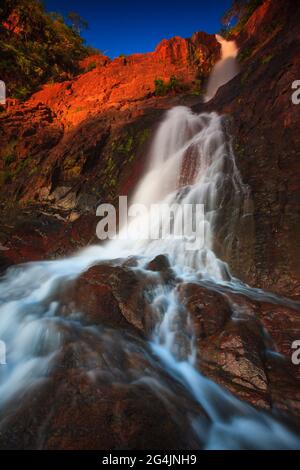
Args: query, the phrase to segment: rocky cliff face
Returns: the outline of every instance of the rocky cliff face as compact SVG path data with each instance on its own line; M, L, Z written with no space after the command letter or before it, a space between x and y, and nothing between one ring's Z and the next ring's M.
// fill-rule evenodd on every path
M26 206L28 223L40 213L39 205L45 205L43 212L55 217L55 223L72 222L87 213L93 214L89 239L94 235L95 217L95 208L102 201L112 202L118 195L130 193L142 171L147 147L151 139L151 135L164 110L182 101L192 102L196 100L204 80L219 56L219 47L214 36L196 32L191 39L174 38L162 41L153 53L141 54L118 58L113 61L103 56L93 56L83 60L81 64L83 73L73 80L45 86L24 103L9 99L7 110L0 115L1 151L1 190L5 218L12 220L12 225L18 226L18 216L23 220L22 207ZM15 261L27 260L26 252L18 257L15 246L16 238L7 227L3 227L2 241L9 249L4 256ZM45 241L42 225L36 236L40 241L37 245L49 248L49 240ZM57 240L52 240L55 246L54 252L62 254L66 246L62 250L57 248ZM72 251L78 244L71 241L69 245ZM155 90L155 80L159 80L160 90ZM51 256L54 251L50 249L44 256ZM21 236L23 242L27 245L26 236ZM81 244L86 244L87 240L82 239ZM70 230L64 226L63 231Z
M245 217L237 224L230 252L219 254L227 259L234 274L249 284L299 299L300 287L299 228L300 224L299 197L300 108L291 103L292 81L299 79L300 7L292 1L266 1L253 14L236 37L239 47L240 75L220 89L211 103L203 104L198 80L204 81L220 53L214 37L199 32L187 40L177 37L161 43L153 53L118 58L113 61L103 56L90 57L82 62L83 74L71 81L47 85L24 103L10 102L7 111L0 115L2 223L0 229L2 270L12 263L63 256L95 240L96 206L102 202L114 202L119 194L130 194L141 175L152 134L166 109L178 104L187 104L198 112L214 110L227 115L226 126L244 182L248 185L250 197ZM118 360L132 366L141 373L147 365L155 375L161 373L153 360L145 364L144 355L149 353L144 339L152 326L144 293L144 279L137 278L126 263L120 266L97 265L79 278L64 295L64 315L68 315L70 300L85 311L86 325L102 324L118 345L118 354L109 358L111 369L103 358L106 336L101 343L83 333L81 337L72 336L61 352L60 365L50 380L50 388L41 389L35 402L27 398L34 420L26 414L25 406L17 406L2 436L2 446L58 448L90 448L89 435L95 435L94 448L134 447L144 448L146 441L155 448L160 445L184 448L193 441L194 436L183 437L172 416L172 409L182 409L181 428L185 429L185 414L194 412L193 403L178 406L176 395L182 393L181 386L168 376L164 378L174 391L171 408L160 408L160 401L143 386L132 384L136 377L114 376ZM299 417L299 368L290 364L291 343L299 337L299 313L292 307L250 300L236 294L215 292L191 283L178 282L176 292L194 324L202 372L244 400L261 408L285 411ZM79 371L101 367L114 384L113 389L98 380L96 388ZM151 262L148 270L158 272L162 285L170 283L167 261L162 258ZM161 97L155 94L155 80L160 79L166 84L175 75L177 83ZM36 442L36 431L46 410L54 408L43 430L43 441ZM22 425L24 412L31 431L27 439ZM81 427L85 429L75 442L71 430ZM243 312L242 322L236 322L234 318L235 307ZM127 352L128 336L132 340L134 356ZM91 361L88 354L90 348L98 354L96 362ZM146 393L153 406L146 406L141 394ZM130 430L130 438L122 432L125 424ZM16 437L11 434L12 425L19 429ZM269 354L270 349L277 351L282 357ZM265 329L273 339L266 338ZM124 330L120 335L116 327Z
M67 129L108 110L134 112L137 108L145 106L145 101L155 93L155 80L160 79L167 83L171 77L176 77L179 87L185 85L192 88L197 86L196 80L203 79L207 76L218 55L219 48L213 35L208 35L204 33L196 33L192 38L186 39L175 37L169 40L163 40L152 53L136 54L127 57L123 56L111 61L107 58L94 56L82 62L82 66L86 69L94 67L91 71L80 76L76 79L59 84L46 86L29 100L28 105L42 103L50 108Z
M249 187L252 201L247 209L248 217L240 223L233 250L229 258L230 264L237 276L254 285L299 298L300 264L300 250L299 176L300 168L299 164L300 138L298 128L300 117L300 107L292 103L292 83L299 78L300 63L297 52L300 39L299 28L300 6L291 1L273 1L267 0L261 5L247 22L242 32L237 38L240 48L239 57L241 72L236 78L222 88L208 107L229 115L228 129L233 138L233 145L243 180ZM198 111L203 106L195 106Z
M197 33L190 39L175 38L162 41L153 53L133 55L112 60L103 56L92 56L81 63L83 74L73 80L45 86L25 103L9 102L8 111L0 115L1 149L1 168L0 173L2 200L19 213L20 205L34 208L36 204L46 205L47 209L63 211L59 215L69 222L79 218L84 213L95 214L95 206L102 201L112 201L120 194L128 194L135 185L143 168L145 155L152 133L164 110L178 104L192 105L201 99L205 79L219 55L219 46L214 37L203 33ZM218 95L208 106L196 105L195 110L213 109L230 116L229 132L234 137L234 150L237 156L244 182L248 184L252 197L247 222L240 224L231 253L226 255L235 274L248 283L295 296L299 295L300 262L299 255L299 194L298 173L299 134L297 130L300 108L291 103L291 83L298 78L299 63L297 56L299 37L297 26L299 7L292 2L265 1L252 15L236 38L240 48L239 57L241 72L234 80L220 89ZM155 80L160 79L166 85L172 76L177 80L175 88L168 91L167 96L155 96ZM2 244L12 235L5 227Z

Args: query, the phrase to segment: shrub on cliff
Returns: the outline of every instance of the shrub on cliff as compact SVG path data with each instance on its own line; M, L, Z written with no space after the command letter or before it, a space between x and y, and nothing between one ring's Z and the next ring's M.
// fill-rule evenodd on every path
M155 91L154 92L156 96L165 96L171 92L178 93L182 92L187 90L187 85L179 80L174 76L171 76L168 82L164 82L164 80L160 79L156 79L154 82L155 87Z
M263 0L233 0L232 6L230 8L225 14L222 19L224 27L220 32L225 37L235 33L239 33L250 17L254 12L263 2ZM236 20L236 25L229 29L228 29L230 25L235 18Z
M25 98L42 84L48 81L61 81L72 77L79 72L78 62L90 53L74 24L68 26L60 15L46 12L41 2L37 0L2 0L0 8L0 78L6 82L8 97Z

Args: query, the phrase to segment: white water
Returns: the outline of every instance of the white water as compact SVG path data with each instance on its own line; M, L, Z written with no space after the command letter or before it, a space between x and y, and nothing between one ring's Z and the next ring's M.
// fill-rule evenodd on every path
M20 400L24 391L49 375L64 339L62 325L71 328L73 320L67 319L60 315L60 305L55 299L55 294L67 280L76 278L79 274L98 261L135 255L140 256L139 269L146 272L146 263L158 254L166 253L177 277L183 281L197 282L201 279L209 280L215 285L241 287L230 276L228 268L214 253L214 237L215 227L222 210L222 194L227 191L232 192L231 204L242 206L246 193L236 166L234 157L226 141L222 125L222 118L215 113L198 115L183 107L177 107L168 112L156 135L150 157L149 169L134 195L134 201L146 204L157 202L204 203L206 208L204 223L206 228L201 251L186 253L183 240L173 239L148 241L142 236L138 242L131 240L110 242L105 247L93 246L69 259L31 264L9 270L0 286L0 338L7 343L7 366L0 367L0 406L13 399ZM238 400L220 387L200 374L196 369L196 351L192 325L187 314L179 301L174 287L164 285L154 289L150 293L152 311L159 320L150 340L152 349L170 375L180 382L205 411L210 420L210 426L204 428L199 413L199 419L193 419L191 425L207 449L272 448L300 448L300 439L278 421ZM151 224L158 221L146 221Z
M216 40L220 43L221 47L221 59L217 62L212 71L209 80L207 87L206 95L204 101L210 101L216 94L219 88L234 78L239 72L239 67L236 58L238 53L238 49L236 45L235 41L227 41L220 36L216 34Z
M119 250L121 255L131 255L142 254L151 258L162 253L167 253L172 264L185 272L197 271L201 272L202 276L221 280L228 277L228 268L224 262L217 258L214 252L214 231L216 222L221 211L222 198L225 188L233 194L233 203L235 207L239 204L243 207L243 201L247 196L247 192L241 181L230 146L226 143L222 126L222 117L215 113L196 115L188 108L179 106L168 111L165 119L158 130L151 152L149 169L138 187L131 204L142 204L148 206L155 203L166 204L172 206L176 204L180 206L187 205L203 204L205 208L205 213L202 221L204 238L199 241L200 250L186 250L186 239L193 237L192 217L188 222L185 233L185 238L169 237L165 239L151 240L147 237L149 226L159 225L162 233L166 233L169 223L169 219L161 219L154 217L148 221L142 216L136 218L133 222L135 229L139 231L140 236L139 240L128 239L113 246ZM179 226L182 220L182 214L178 209L174 216L174 227Z

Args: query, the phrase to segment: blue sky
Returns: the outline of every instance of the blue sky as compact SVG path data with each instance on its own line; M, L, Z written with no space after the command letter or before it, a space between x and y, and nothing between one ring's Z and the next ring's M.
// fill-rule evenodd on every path
M152 0L148 2L143 1L109 0L44 0L47 10L60 12L64 15L71 11L75 11L88 21L90 28L82 33L86 39L87 43L101 50L112 58L122 54L129 54L137 52L148 52L153 50L160 40L177 35L188 38L193 32L201 30L211 33L217 32L220 28L220 19L222 15L231 4L231 0L211 0L207 1L197 0Z

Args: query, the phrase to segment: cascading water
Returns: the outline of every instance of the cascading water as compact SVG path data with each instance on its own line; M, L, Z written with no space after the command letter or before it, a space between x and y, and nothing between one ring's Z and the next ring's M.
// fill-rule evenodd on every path
M186 252L184 239L172 237L165 239L149 240L142 229L157 224L163 229L167 221L162 219L145 220L145 216L137 216L132 222L135 231L139 226L140 240L130 239L111 241L104 246L91 247L66 260L35 263L9 269L0 286L0 338L7 343L7 366L0 368L0 410L9 402L22 398L22 393L51 373L51 367L55 364L59 350L64 341L64 328L84 328L79 319L69 318L60 315L60 305L54 296L58 289L97 262L136 255L140 262L136 270L147 276L147 263L157 255L166 253L178 281L209 282L216 287L229 288L261 299L261 293L251 289L233 279L226 264L217 257L214 251L215 226L222 214L225 193L231 193L230 203L242 213L243 202L247 195L235 163L234 157L226 140L221 117L214 113L197 115L184 107L177 107L169 111L157 132L152 148L149 169L136 191L133 202L150 206L154 203L181 204L205 204L205 213L201 222L204 226L204 236L199 250ZM164 284L149 288L147 293L152 313L158 320L149 341L153 352L153 360L159 361L170 376L182 385L190 396L207 415L209 422L204 424L199 416L190 417L190 425L199 440L199 447L209 449L300 448L300 439L280 422L240 401L198 372L196 368L196 355L195 340L191 322L178 297L176 286ZM142 380L160 393L159 379L145 376ZM174 211L174 225L178 224L179 211ZM194 234L192 227L188 227L187 237ZM133 374L123 370L121 374Z
M150 257L163 253L168 253L172 264L184 270L195 270L206 276L219 280L228 278L228 270L227 265L215 256L214 249L214 228L222 209L222 198L225 193L233 193L232 203L234 207L243 207L243 201L247 196L247 190L243 185L230 147L225 141L221 117L215 113L196 115L185 107L176 107L168 112L166 118L158 130L151 152L149 170L137 189L131 205L142 204L148 206L157 203L174 208L174 228L182 223L181 207L188 205L203 204L205 212L200 224L203 224L203 240L198 240L199 250L186 250L186 240L194 236L192 217L185 221L185 237L169 237L165 239L149 240L148 232L150 227L159 226L159 233L168 233L169 218L151 216L137 216L132 223L135 229L129 230L129 236L118 246L122 254L135 254L140 253ZM140 238L133 243L130 232L136 237L137 230Z
M236 59L238 53L238 49L236 45L235 41L227 41L220 36L221 35L216 35L216 40L220 43L221 47L221 59L217 62L212 71L210 76L204 101L208 102L215 96L219 88L234 78L239 72L239 68Z
M248 195L247 188L243 185L230 146L226 145L222 124L222 118L214 113L210 114L196 115L186 108L178 107L169 111L155 139L152 151L149 171L141 183L132 202L147 203L158 199L171 205L179 199L181 204L188 203L192 204L201 203L205 205L205 214L204 222L206 227L202 249L189 255L185 250L184 239L178 239L151 241L142 239L139 250L150 258L161 253L168 253L173 267L182 281L197 282L200 277L210 279L218 284L226 282L230 276L228 268L213 252L214 228L217 219L222 216L221 209L222 193L232 190L235 197L230 200L234 207L238 205L242 206ZM194 336L189 318L178 298L175 287L155 290L152 297L152 307L161 319L156 328L152 340L153 351L157 354L172 375L183 383L205 411L211 420L212 424L208 436L206 426L194 420L193 425L201 441L205 441L205 449L274 448L299 448L300 443L299 439L270 417L241 402L201 375L196 369L196 352ZM158 221L163 224L169 222L165 221Z

